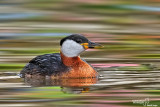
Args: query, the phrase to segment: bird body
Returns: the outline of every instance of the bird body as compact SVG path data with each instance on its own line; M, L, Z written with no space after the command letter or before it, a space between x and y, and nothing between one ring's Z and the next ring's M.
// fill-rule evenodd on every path
M23 78L28 75L47 75L52 77L53 78L97 78L98 74L96 70L85 61L86 60L81 59L79 55L84 51L89 48L93 48L100 45L89 41L88 39L83 36L79 34L74 34L70 36L64 38L60 41L61 49L60 53L56 53L41 55L34 58L26 65L20 73L22 78Z

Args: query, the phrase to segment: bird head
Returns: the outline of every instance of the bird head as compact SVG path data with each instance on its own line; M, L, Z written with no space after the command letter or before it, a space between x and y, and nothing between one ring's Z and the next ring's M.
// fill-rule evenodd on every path
M60 41L61 49L61 51L65 56L70 57L75 57L80 55L80 53L81 53L87 49L92 48L100 48L103 46L97 43L93 42L92 42L82 35L80 34L73 34L64 38Z

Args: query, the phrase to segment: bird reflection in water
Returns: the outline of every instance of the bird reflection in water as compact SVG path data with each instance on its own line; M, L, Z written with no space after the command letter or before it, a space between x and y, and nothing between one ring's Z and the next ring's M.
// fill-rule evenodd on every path
M90 77L74 78L55 78L54 76L50 76L36 75L25 75L24 82L25 80L25 84L33 87L51 86L59 86L61 87L61 91L65 93L72 93L77 94L87 92L89 91L89 87L93 85L94 84L96 84L98 79L94 77Z

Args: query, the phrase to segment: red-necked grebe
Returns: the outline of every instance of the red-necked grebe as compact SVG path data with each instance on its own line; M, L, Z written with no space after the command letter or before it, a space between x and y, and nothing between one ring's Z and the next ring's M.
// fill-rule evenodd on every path
M69 78L82 78L95 77L95 79L98 75L97 71L84 60L80 58L80 54L84 51L89 48L97 48L102 46L100 44L89 41L87 38L80 34L73 34L64 38L60 41L61 50L60 53L56 53L41 55L34 58L27 64L26 65L20 73L21 77L23 78L27 75L44 75L56 77Z

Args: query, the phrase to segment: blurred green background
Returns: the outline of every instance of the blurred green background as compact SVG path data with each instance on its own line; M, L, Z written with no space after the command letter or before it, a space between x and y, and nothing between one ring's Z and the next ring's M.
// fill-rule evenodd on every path
M144 100L149 97L150 101L149 104L160 106L160 71L160 25L160 0L0 0L0 107L17 106L29 106L64 107L64 106L71 107L114 107L142 107L142 104L133 104L132 100ZM59 43L60 39L74 33L84 34L90 40L104 45L104 49L88 50L81 55L88 62L97 67L100 74L103 74L104 78L100 79L97 84L94 85L93 90L88 93L83 93L79 95L71 94L63 94L61 87L32 87L28 88L28 86L24 85L24 81L17 76L17 75L27 62L36 56L48 53L57 53L60 49ZM59 98L61 102L53 101Z
M89 0L91 1L83 0L11 0L0 0L0 71L20 70L29 60L38 55L48 53L52 53L59 52L60 49L59 42L60 39L73 33L78 33L86 35L86 37L93 41L103 44L106 47L103 49L92 51L91 49L81 55L88 61L110 62L117 61L133 62L135 61L148 63L158 61L160 60L160 41L160 7L159 0L140 0L136 1L132 0Z

